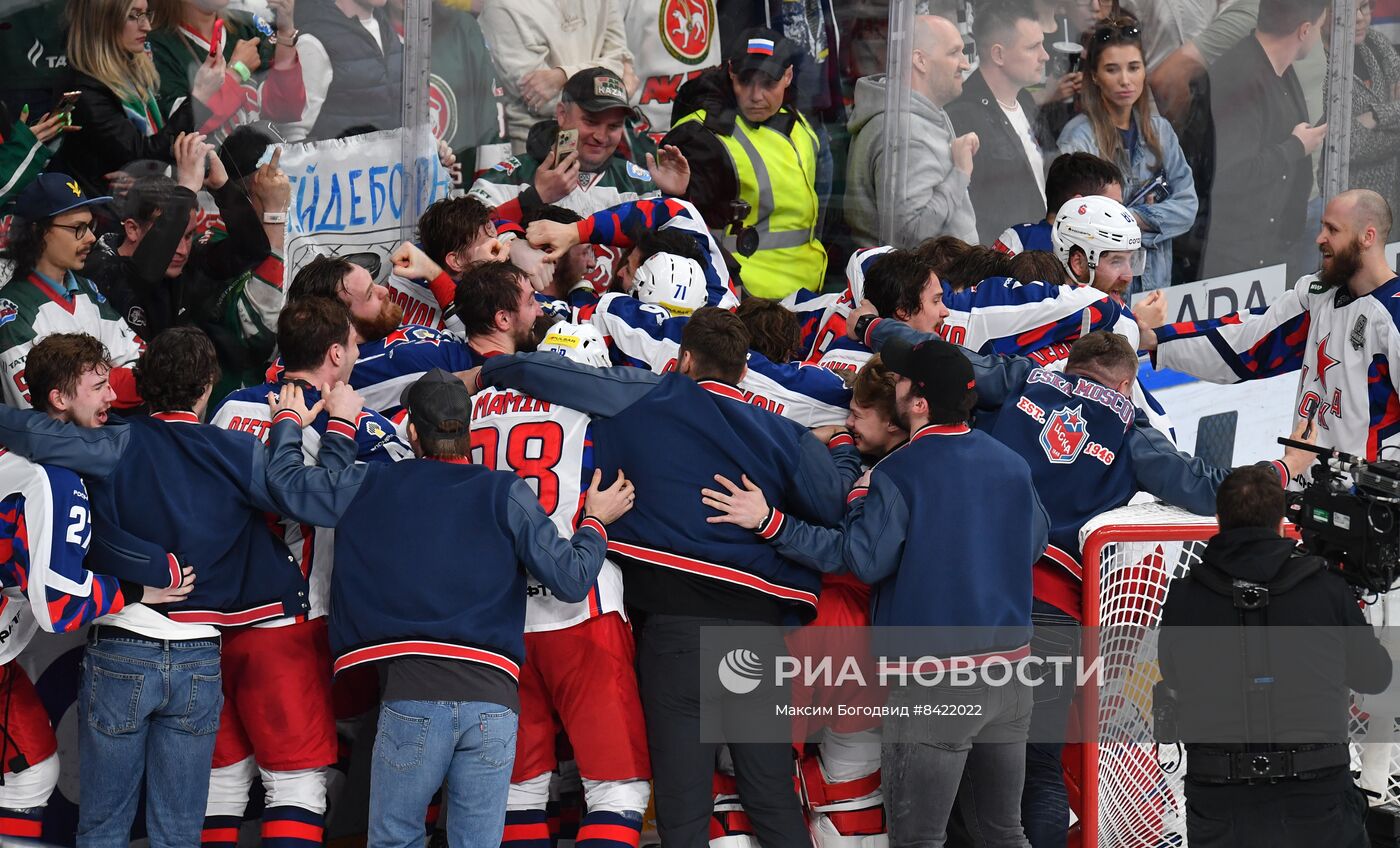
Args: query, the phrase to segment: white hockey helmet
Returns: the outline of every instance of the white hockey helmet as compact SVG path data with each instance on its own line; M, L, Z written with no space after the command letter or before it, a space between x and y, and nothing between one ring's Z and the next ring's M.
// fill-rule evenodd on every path
M551 327L543 340L537 347L538 351L556 353L576 362L596 367L608 367L612 365L605 340L597 328L590 324L583 323L577 324L566 321L560 321Z
M706 304L707 286L703 270L695 260L667 253L658 253L652 255L639 266L633 277L632 295L642 302L661 306L674 316L687 316Z
M864 299L865 269L865 262L873 258L895 250L891 245L859 249L853 252L847 262L846 271L847 288L842 297L849 301L850 308L858 307Z
M1129 254L1133 276L1141 275L1145 266L1145 253L1142 247L1141 231L1132 214L1120 203L1107 197L1092 195L1070 198L1057 212L1053 230L1053 238L1058 258L1068 269L1072 247L1079 247L1085 254L1090 271L1097 269L1102 253L1121 252Z

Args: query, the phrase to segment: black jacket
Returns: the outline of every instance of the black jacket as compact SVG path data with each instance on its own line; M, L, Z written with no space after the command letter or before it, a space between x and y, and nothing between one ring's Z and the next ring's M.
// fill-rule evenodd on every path
M1264 740L1258 720L1246 728L1243 650L1244 629L1233 598L1210 589L1195 575L1172 581L1162 612L1159 655L1163 680L1178 693L1181 736L1186 743L1240 749L1246 736L1263 747L1346 742L1350 691L1373 693L1384 690L1391 678L1392 661L1365 620L1347 583L1335 571L1316 571L1289 590L1272 595L1263 613L1249 613L1250 638L1269 647L1268 670L1274 680L1269 698L1274 741ZM1296 567L1300 558L1292 541L1266 529L1238 529L1220 533L1209 542L1201 562L1231 578L1266 584Z
M961 95L945 107L958 136L974 131L979 137L979 149L975 157L969 192L976 215L979 243L991 245L1006 228L1015 224L1043 219L1046 214L1039 187L1044 178L1033 173L1022 142L992 93L979 69L967 78ZM1031 95L1024 89L1017 94L1017 101L1033 132L1037 132L1038 118L1037 107Z
M1312 185L1311 162L1301 142L1291 132L1308 117L1304 95L1293 67L1278 76L1258 40L1252 33L1226 52L1210 69L1210 101L1215 130L1215 166L1209 227L1201 275L1213 277L1284 262L1291 246L1305 235L1306 208Z
M197 325L211 336L225 373L245 368L248 351L221 326L218 304L226 288L270 254L272 248L249 200L232 181L212 193L228 233L226 238L210 243L196 242L180 275L172 280L164 275L197 202L194 193L183 187L175 189L171 208L158 217L130 258L116 253L122 239L118 233L102 237L90 255L84 272L136 333L148 341L167 328L184 325Z
M71 90L79 90L80 96L73 112L73 124L82 129L62 136L62 143L47 170L74 176L87 197L107 195L108 181L104 175L123 168L138 160L156 160L173 164L172 144L179 133L194 131L193 100L188 99L166 118L163 128L154 135L145 136L128 117L118 96L103 83L83 73L75 72Z

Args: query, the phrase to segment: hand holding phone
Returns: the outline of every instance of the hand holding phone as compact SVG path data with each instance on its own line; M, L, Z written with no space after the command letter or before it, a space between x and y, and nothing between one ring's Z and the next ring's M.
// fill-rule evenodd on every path
M72 113L77 103L81 93L78 91L68 91L63 94L59 102L52 113L55 117L60 117L61 121L64 126L69 126L72 122Z
M54 111L56 113L71 114L79 99L80 95L80 91L69 91L63 93L62 97Z
M577 129L561 129L556 138L554 149L554 161L557 166L567 156L577 150L579 133Z
M560 130L549 156L543 166L536 173L534 182L535 188L543 202L547 204L554 203L564 198L579 187L579 163L576 154L578 130Z

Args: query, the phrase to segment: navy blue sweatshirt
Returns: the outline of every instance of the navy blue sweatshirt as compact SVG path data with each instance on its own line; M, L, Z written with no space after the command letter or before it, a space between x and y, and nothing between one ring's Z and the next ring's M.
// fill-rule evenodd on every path
M337 530L331 586L329 637L336 672L365 663L413 657L465 662L506 675L513 687L523 661L527 571L565 602L583 601L595 581L606 555L607 533L598 519L584 517L571 539L563 539L527 483L515 475L461 462L424 460L393 463L349 464L340 451L327 452L327 447L355 444L337 428L327 429L317 467L304 465L301 428L294 414L283 412L273 421L267 483L277 500L297 505L299 520Z
M252 435L200 424L192 412L173 413L90 429L54 420L41 413L0 407L0 443L35 461L68 467L87 479L97 532L114 526L164 547L197 570L195 590L182 602L161 608L170 619L184 623L234 626L307 612L307 584L286 546L268 528L264 512L280 513L305 521L296 505L274 500L266 485L266 450ZM151 567L114 576L146 585L166 586L171 576ZM343 448L353 461L354 442Z
M623 571L628 605L648 612L780 623L812 619L821 581L818 572L788 560L741 528L705 521L713 513L702 504L698 490L714 484L715 473L737 482L744 473L780 508L819 524L833 525L840 521L848 487L830 451L800 425L745 402L742 390L720 381L698 381L676 373L659 375L634 367L593 368L547 353L492 357L482 368L481 383L517 390L547 402L565 404L593 416L594 461L609 480L621 469L636 486L636 506L611 527L610 553ZM850 463L859 465L854 449L847 448Z

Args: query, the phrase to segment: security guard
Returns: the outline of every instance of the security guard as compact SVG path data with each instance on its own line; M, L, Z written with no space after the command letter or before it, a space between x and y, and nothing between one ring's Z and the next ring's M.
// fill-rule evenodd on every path
M1180 740L1186 744L1187 842L1194 848L1365 846L1365 798L1350 777L1347 739L1350 690L1372 694L1384 690L1391 679L1391 660L1363 616L1347 583L1319 557L1302 555L1280 532L1286 501L1276 472L1263 466L1233 470L1217 491L1217 516L1220 529L1189 576L1172 582L1164 607L1159 647L1162 678L1153 699L1159 741L1163 741L1163 719L1175 712Z
M826 269L826 250L818 239L820 223L817 177L821 147L815 130L795 107L783 104L793 77L797 46L777 32L762 27L745 30L730 54L726 68L690 84L706 91L697 108L680 117L687 107L677 103L673 132L663 143L677 143L691 160L695 177L724 181L719 173L708 177L706 171L730 171L738 177L738 198L750 206L743 225L757 232L757 249L726 233L721 242L739 261L744 289L750 294L780 300L799 288L819 289ZM696 127L684 128L687 123L702 126L720 142L726 155L707 156L690 152L713 147L696 138ZM705 168L707 159L725 159L713 169Z

